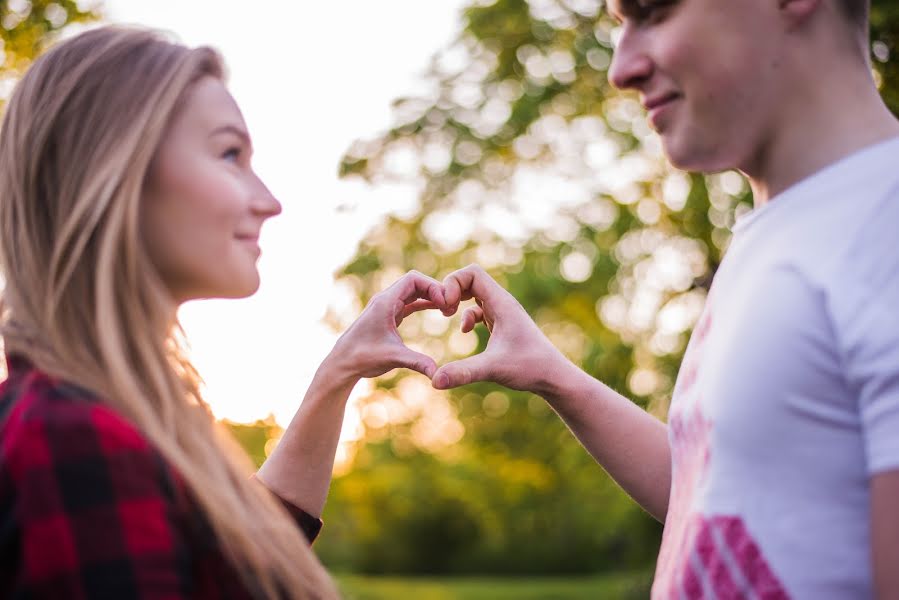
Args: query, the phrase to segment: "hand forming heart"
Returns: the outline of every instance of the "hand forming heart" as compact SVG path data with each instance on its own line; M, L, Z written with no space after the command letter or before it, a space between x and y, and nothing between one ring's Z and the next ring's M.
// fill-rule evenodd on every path
M360 377L375 377L397 367L411 368L431 378L435 388L446 389L479 381L492 381L514 389L542 392L560 362L568 362L544 335L513 296L500 286L481 267L470 265L447 276L442 283L415 271L409 272L388 288L374 297L357 320L338 341L334 351L342 354L349 369ZM463 313L461 330L469 333L478 322L484 322L491 334L487 347L482 353L438 367L431 357L409 349L400 338L397 328L406 316L425 309L440 309L446 317L455 314L460 302L474 298L478 306L467 308Z

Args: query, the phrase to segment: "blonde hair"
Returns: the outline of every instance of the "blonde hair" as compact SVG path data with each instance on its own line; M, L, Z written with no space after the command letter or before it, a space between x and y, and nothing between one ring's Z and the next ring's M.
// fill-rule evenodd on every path
M7 107L0 133L0 265L4 276L2 333L6 352L24 355L39 369L95 392L102 401L131 420L176 468L208 520L226 556L251 590L269 597L337 598L337 590L284 508L260 483L251 480L252 464L233 439L216 424L202 398L199 377L186 355L180 327L173 319L171 302L142 244L139 225L141 197L148 170L168 126L194 82L205 76L224 78L220 55L208 48L189 49L146 30L103 26L62 42L37 59L18 84Z

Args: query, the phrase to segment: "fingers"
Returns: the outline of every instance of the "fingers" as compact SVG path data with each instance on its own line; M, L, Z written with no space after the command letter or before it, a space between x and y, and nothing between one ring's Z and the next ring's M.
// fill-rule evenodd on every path
M436 304L429 300L417 300L404 306L399 316L403 318L420 311L438 308Z
M476 324L479 322L485 322L484 310L480 307L468 307L463 313L462 317L461 332L466 333L471 332Z
M437 366L433 358L405 347L400 350L395 362L396 366L407 368L423 374L429 378L433 378L437 370Z
M398 327L406 317L416 312L438 308L434 303L429 300L417 300L411 303L402 305L398 300L397 303L397 311L394 318L395 320L395 325Z
M443 280L443 285L446 307L449 312L443 311L447 315L452 314L457 308L460 301L473 297L482 301L493 304L500 298L504 291L498 283L478 265L470 265L449 275Z
M437 389L448 389L480 381L489 381L493 375L491 371L490 356L484 352L464 359L449 363L436 370L432 377L432 385Z
M410 271L394 283L382 293L394 301L400 300L404 305L413 304L417 299L429 300L436 307L443 309L446 305L443 287L439 281L415 271Z

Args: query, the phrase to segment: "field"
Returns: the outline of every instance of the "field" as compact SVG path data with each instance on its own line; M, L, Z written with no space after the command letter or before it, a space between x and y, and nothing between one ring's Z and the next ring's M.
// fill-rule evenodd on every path
M434 578L376 577L352 575L338 575L337 580L347 600L551 600L584 600L611 599L634 600L648 598L651 574L644 572L587 577L545 578L509 578L475 577Z

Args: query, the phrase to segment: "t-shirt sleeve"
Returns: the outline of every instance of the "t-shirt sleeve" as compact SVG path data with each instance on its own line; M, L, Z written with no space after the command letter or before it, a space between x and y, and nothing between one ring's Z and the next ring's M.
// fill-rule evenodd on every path
M14 587L14 596L34 598L157 598L177 599L190 596L191 577L184 542L176 522L174 484L159 453L150 447L146 439L111 410L100 405L73 403L51 418L20 419L12 431L6 431L4 460L13 489L14 507L20 540L19 567Z
M856 396L863 431L868 471L870 475L887 470L899 469L899 257L895 233L899 218L899 194L894 193L882 204L863 229L860 243L865 245L864 251L849 252L843 263L841 275L829 293L839 344L848 384Z

